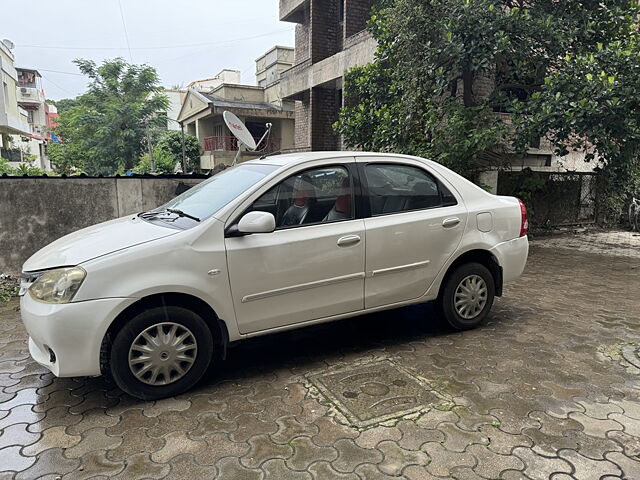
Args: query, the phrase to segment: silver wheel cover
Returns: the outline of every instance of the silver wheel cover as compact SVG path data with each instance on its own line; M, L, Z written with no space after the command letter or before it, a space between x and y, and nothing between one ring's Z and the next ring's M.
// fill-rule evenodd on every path
M477 275L470 275L461 280L455 291L454 298L454 307L459 316L467 320L471 320L477 317L483 310L487 303L488 288L483 278Z
M192 367L197 357L197 342L192 332L183 325L171 322L166 322L153 325L141 332L131 344L128 358L130 370L139 381L152 386L161 386L171 384L182 378Z

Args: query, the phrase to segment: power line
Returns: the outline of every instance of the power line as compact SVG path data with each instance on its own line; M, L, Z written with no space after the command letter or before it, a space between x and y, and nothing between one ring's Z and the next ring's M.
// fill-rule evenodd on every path
M60 90L65 92L69 94L69 95L76 96L76 94L75 94L63 87L54 82L47 77L43 75L42 76L43 78L56 87ZM38 70L41 71L43 70Z
M283 29L247 37L243 37L217 42L209 42L189 44L173 45L166 45L150 47L108 47L104 46L86 47L62 46L28 44L22 45L17 45L18 48L57 49L58 50L120 50L124 49L135 50L151 50L174 49L222 45L267 36L274 35L280 33L291 32L291 29Z
M80 76L84 77L84 75L80 73L72 72L67 72L54 70L50 70L39 68L38 67L38 71L41 72L47 72L61 74L72 75L76 76Z
M133 63L133 58L128 36L124 15L122 7L121 0L118 0L119 7L123 26L126 41L131 63Z

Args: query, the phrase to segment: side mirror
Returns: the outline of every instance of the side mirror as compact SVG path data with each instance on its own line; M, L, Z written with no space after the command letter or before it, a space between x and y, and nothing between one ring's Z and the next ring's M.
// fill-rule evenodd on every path
M257 233L270 233L275 230L276 224L274 215L268 212L258 211L254 211L246 214L242 217L238 224L238 232L248 234Z

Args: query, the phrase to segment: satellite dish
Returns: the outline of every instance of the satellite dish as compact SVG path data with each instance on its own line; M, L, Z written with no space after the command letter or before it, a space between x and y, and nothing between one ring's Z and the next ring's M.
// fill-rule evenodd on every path
M255 140L243 122L234 114L229 111L224 111L223 116L225 123L235 137L241 142L250 150L254 151L258 148Z
M4 43L9 50L13 50L15 48L15 44L11 41L8 39L4 39L3 38L2 43Z

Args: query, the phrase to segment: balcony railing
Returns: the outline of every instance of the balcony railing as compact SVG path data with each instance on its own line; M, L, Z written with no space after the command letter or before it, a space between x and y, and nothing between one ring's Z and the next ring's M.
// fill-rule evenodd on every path
M209 152L212 151L236 151L238 148L238 140L232 136L213 136L204 138L204 150ZM281 150L280 149L280 142L278 139L270 138L264 140L258 147L259 151L269 153ZM258 136L255 140L257 144L260 139Z

